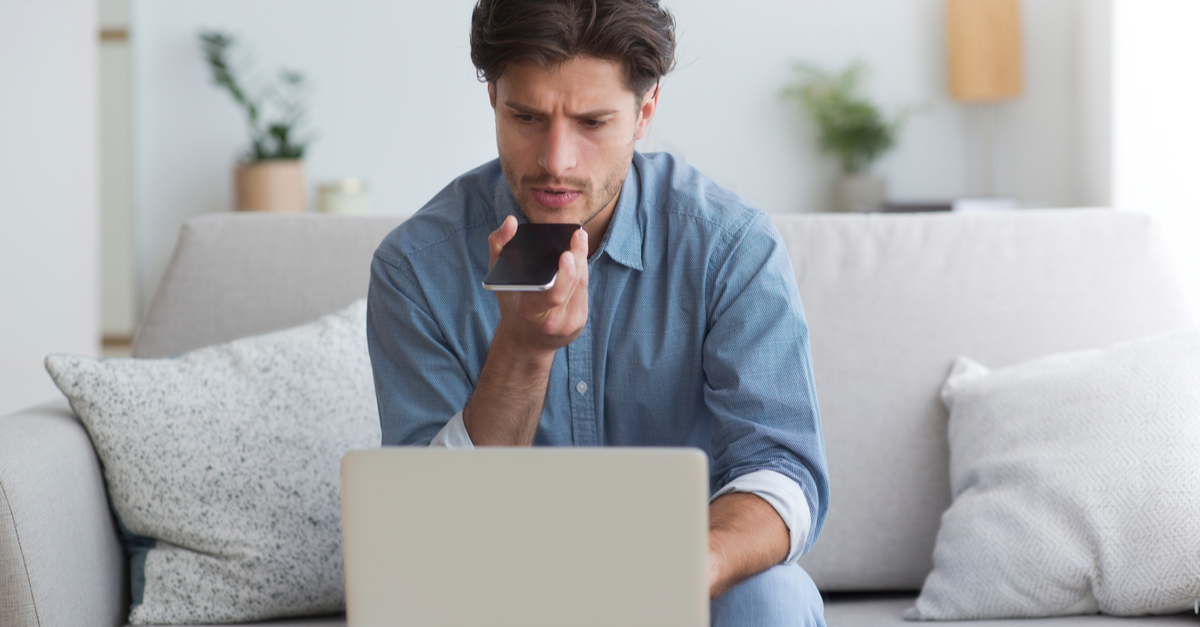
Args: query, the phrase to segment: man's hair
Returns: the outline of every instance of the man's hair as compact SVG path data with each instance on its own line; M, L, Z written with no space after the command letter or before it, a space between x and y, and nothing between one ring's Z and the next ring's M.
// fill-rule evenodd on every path
M548 68L564 63L578 56L587 56L615 62L623 66L626 86L640 98L674 66L675 41L673 16L655 0L479 0L473 11L470 41L471 57L481 81L494 83L511 63L532 63Z

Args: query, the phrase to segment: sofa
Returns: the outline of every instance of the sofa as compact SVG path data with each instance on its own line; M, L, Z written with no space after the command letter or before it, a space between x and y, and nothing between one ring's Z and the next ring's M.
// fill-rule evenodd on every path
M951 503L948 474L947 413L937 395L953 359L963 354L995 368L1052 353L1098 347L1192 325L1190 312L1155 224L1145 215L1101 209L1075 209L967 213L778 215L773 217L791 255L807 317L832 488L829 512L820 541L801 561L826 598L826 621L833 627L898 626L933 566L932 553L941 515ZM400 218L218 214L191 220L182 228L174 255L139 327L132 349L134 358L167 358L191 349L305 323L366 295L371 252ZM128 566L89 435L63 399L0 418L0 626L124 626L129 606ZM1162 617L1115 618L1099 615L1027 620L1031 626L1190 624L1197 619L1189 613ZM343 625L341 616L281 621L288 625Z

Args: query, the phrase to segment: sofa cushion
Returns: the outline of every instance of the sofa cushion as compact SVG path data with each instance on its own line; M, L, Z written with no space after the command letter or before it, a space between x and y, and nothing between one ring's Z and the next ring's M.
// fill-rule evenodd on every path
M151 360L125 359L101 360L59 354L46 358L47 368L85 425L100 459L113 507L129 538L133 604L129 619L132 624L233 622L341 611L344 603L339 491L340 458L346 450L379 446L381 436L365 335L365 300L302 327L193 351L175 359Z
M791 253L809 326L815 379L828 458L831 489L829 513L817 544L800 562L821 590L918 590L932 567L932 554L941 514L950 504L946 412L937 394L954 359L963 353L991 366L1004 366L1052 353L1092 348L1180 328L1190 323L1186 302L1158 230L1147 216L1108 210L1026 210L968 214L772 216Z
M915 599L913 594L835 594L825 599L825 614L826 624L832 627L914 627L914 622L904 620L902 616L906 608L911 607ZM1197 619L1192 611L1180 614L1161 616L1130 618L1121 618L1095 614L1052 618L1028 619L1017 622L1010 620L951 621L937 623L938 627L1167 627L1187 625L1195 627Z
M1189 610L1200 593L1200 474L1200 329L1187 329L1095 350L1055 355L993 371L967 358L958 359L941 393L949 410L950 476L954 502L943 517L934 555L934 565L910 617L943 620L1034 617L1101 612L1126 616Z
M346 627L346 620L344 615L329 615L331 616L316 617L294 618L275 620L257 623L254 624L263 627ZM223 625L213 625L196 625L191 627L227 627ZM164 626L147 626L150 627L166 627Z

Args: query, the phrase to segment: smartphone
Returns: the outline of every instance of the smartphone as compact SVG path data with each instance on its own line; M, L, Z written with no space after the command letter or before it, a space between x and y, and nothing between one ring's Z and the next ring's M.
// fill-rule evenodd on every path
M559 259L563 253L569 251L572 235L581 227L576 224L527 224L519 224L516 233L504 247L483 281L483 288L495 291L544 291L553 287L557 275Z

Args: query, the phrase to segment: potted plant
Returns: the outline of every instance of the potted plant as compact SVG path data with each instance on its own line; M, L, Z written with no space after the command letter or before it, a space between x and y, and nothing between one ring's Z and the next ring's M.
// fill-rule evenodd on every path
M247 88L236 72L229 57L236 40L230 35L220 31L202 31L199 35L202 52L211 71L213 84L225 89L246 112L251 143L250 148L238 162L235 172L235 209L242 211L274 211L299 212L305 209L305 186L302 160L308 140L296 138L296 131L303 120L306 97L305 77L300 72L283 69L278 73L276 82L259 85L253 90Z
M822 152L832 155L838 160L842 174L835 190L835 208L840 211L875 211L881 209L886 199L886 181L869 173L873 163L895 145L897 136L912 110L903 111L891 120L886 120L877 107L859 91L868 71L866 65L857 60L839 73L830 73L807 63L797 63L792 66L800 81L784 90L784 96L797 100L818 129L818 143Z

